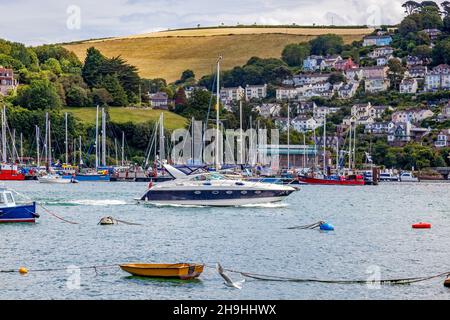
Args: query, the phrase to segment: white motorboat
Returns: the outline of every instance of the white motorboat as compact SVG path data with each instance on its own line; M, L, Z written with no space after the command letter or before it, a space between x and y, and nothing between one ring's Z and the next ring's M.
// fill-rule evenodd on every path
M76 183L79 182L74 179L75 178L68 179L64 179L62 176L54 174L49 174L38 178L39 183L52 184L67 184Z
M400 173L400 181L403 182L419 182L419 179L412 174L412 172L405 172L407 171Z
M394 174L390 172L382 172L379 177L380 181L387 182L398 182L399 180L399 176Z
M163 165L168 173L173 176L174 180L151 185L144 195L137 201L152 204L218 206L236 206L254 204L272 203L281 201L297 190L289 186L258 182L251 182L238 179L233 179L217 173L203 173L188 175L169 165Z

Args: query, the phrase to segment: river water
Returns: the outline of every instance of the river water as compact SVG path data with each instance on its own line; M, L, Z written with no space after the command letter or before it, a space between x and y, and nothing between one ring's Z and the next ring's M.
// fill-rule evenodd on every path
M229 289L212 269L207 268L199 280L186 282L135 278L115 267L95 270L82 268L79 279L77 273L66 268L72 266L85 267L137 262L197 262L212 265L217 262L230 269L270 275L331 280L382 278L399 278L425 276L450 271L450 184L417 184L397 183L360 187L304 186L282 204L232 208L160 207L136 205L133 200L142 195L148 185L137 183L81 183L77 185L45 185L34 182L7 183L7 185L43 203L53 212L67 219L79 222L79 225L67 224L40 210L41 217L36 225L0 225L0 270L17 269L22 266L32 270L52 268L62 270L49 272L31 272L25 276L14 273L0 273L0 299L252 299L450 299L450 290L444 287L442 278L410 285L373 287L359 284L334 284L270 282L247 280L242 290ZM326 233L315 230L288 230L289 227L310 224L321 220L332 223L337 230ZM102 227L96 224L105 216L142 224L142 226L123 225ZM410 225L421 221L431 222L433 226L431 230L413 230ZM241 280L240 275L230 274L234 280Z

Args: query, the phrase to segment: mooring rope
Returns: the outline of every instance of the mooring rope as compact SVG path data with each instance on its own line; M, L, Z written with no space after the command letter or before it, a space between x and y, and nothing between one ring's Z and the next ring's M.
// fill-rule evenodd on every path
M320 221L313 224L300 226L296 226L287 228L286 229L290 230L299 229L306 230L304 229L309 229L311 230L319 228L319 227L325 223L324 221Z
M106 265L94 266L78 267L78 269L83 270L87 270L91 269L95 271L98 269L103 269L114 268L119 267L119 264L116 264L112 265ZM50 268L46 269L33 269L27 270L27 273L32 272L37 272L35 273L44 272L55 272L60 271L67 270L67 268ZM0 270L0 273L20 273L20 270Z
M45 212L58 219L62 221L71 224L76 225L80 224L77 222L71 221L61 217L51 211L42 204L38 202L35 203L40 206ZM13 192L22 197L28 200L33 202L33 199L25 195L20 193L17 191L13 189L11 189Z
M267 275L234 270L230 269L223 269L226 271L232 273L238 274L244 277L260 281L287 282L310 283L340 284L369 284L392 285L402 285L409 284L426 281L438 278L445 277L450 277L450 271L437 274L429 276L409 278L390 279L370 280L325 280L321 279L301 278L295 278L272 275ZM206 267L215 269L216 267L210 265L206 265Z

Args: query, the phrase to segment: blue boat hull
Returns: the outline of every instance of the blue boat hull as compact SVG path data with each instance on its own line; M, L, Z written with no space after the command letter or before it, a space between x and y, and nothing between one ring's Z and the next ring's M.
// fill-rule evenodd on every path
M11 207L0 208L0 223L34 223L36 218L39 218L39 216L36 212L36 202L31 205L27 205Z
M94 182L98 181L103 182L110 182L110 175L87 175L77 174L75 178L77 181L84 182ZM72 176L65 176L62 178L67 179L72 179Z

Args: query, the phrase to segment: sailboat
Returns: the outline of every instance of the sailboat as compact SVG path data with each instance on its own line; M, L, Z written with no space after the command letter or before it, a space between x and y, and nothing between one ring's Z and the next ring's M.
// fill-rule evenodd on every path
M25 175L20 172L17 165L8 163L7 154L7 128L6 111L6 107L4 106L1 112L1 133L2 155L2 162L0 166L0 181L21 181L25 180Z

